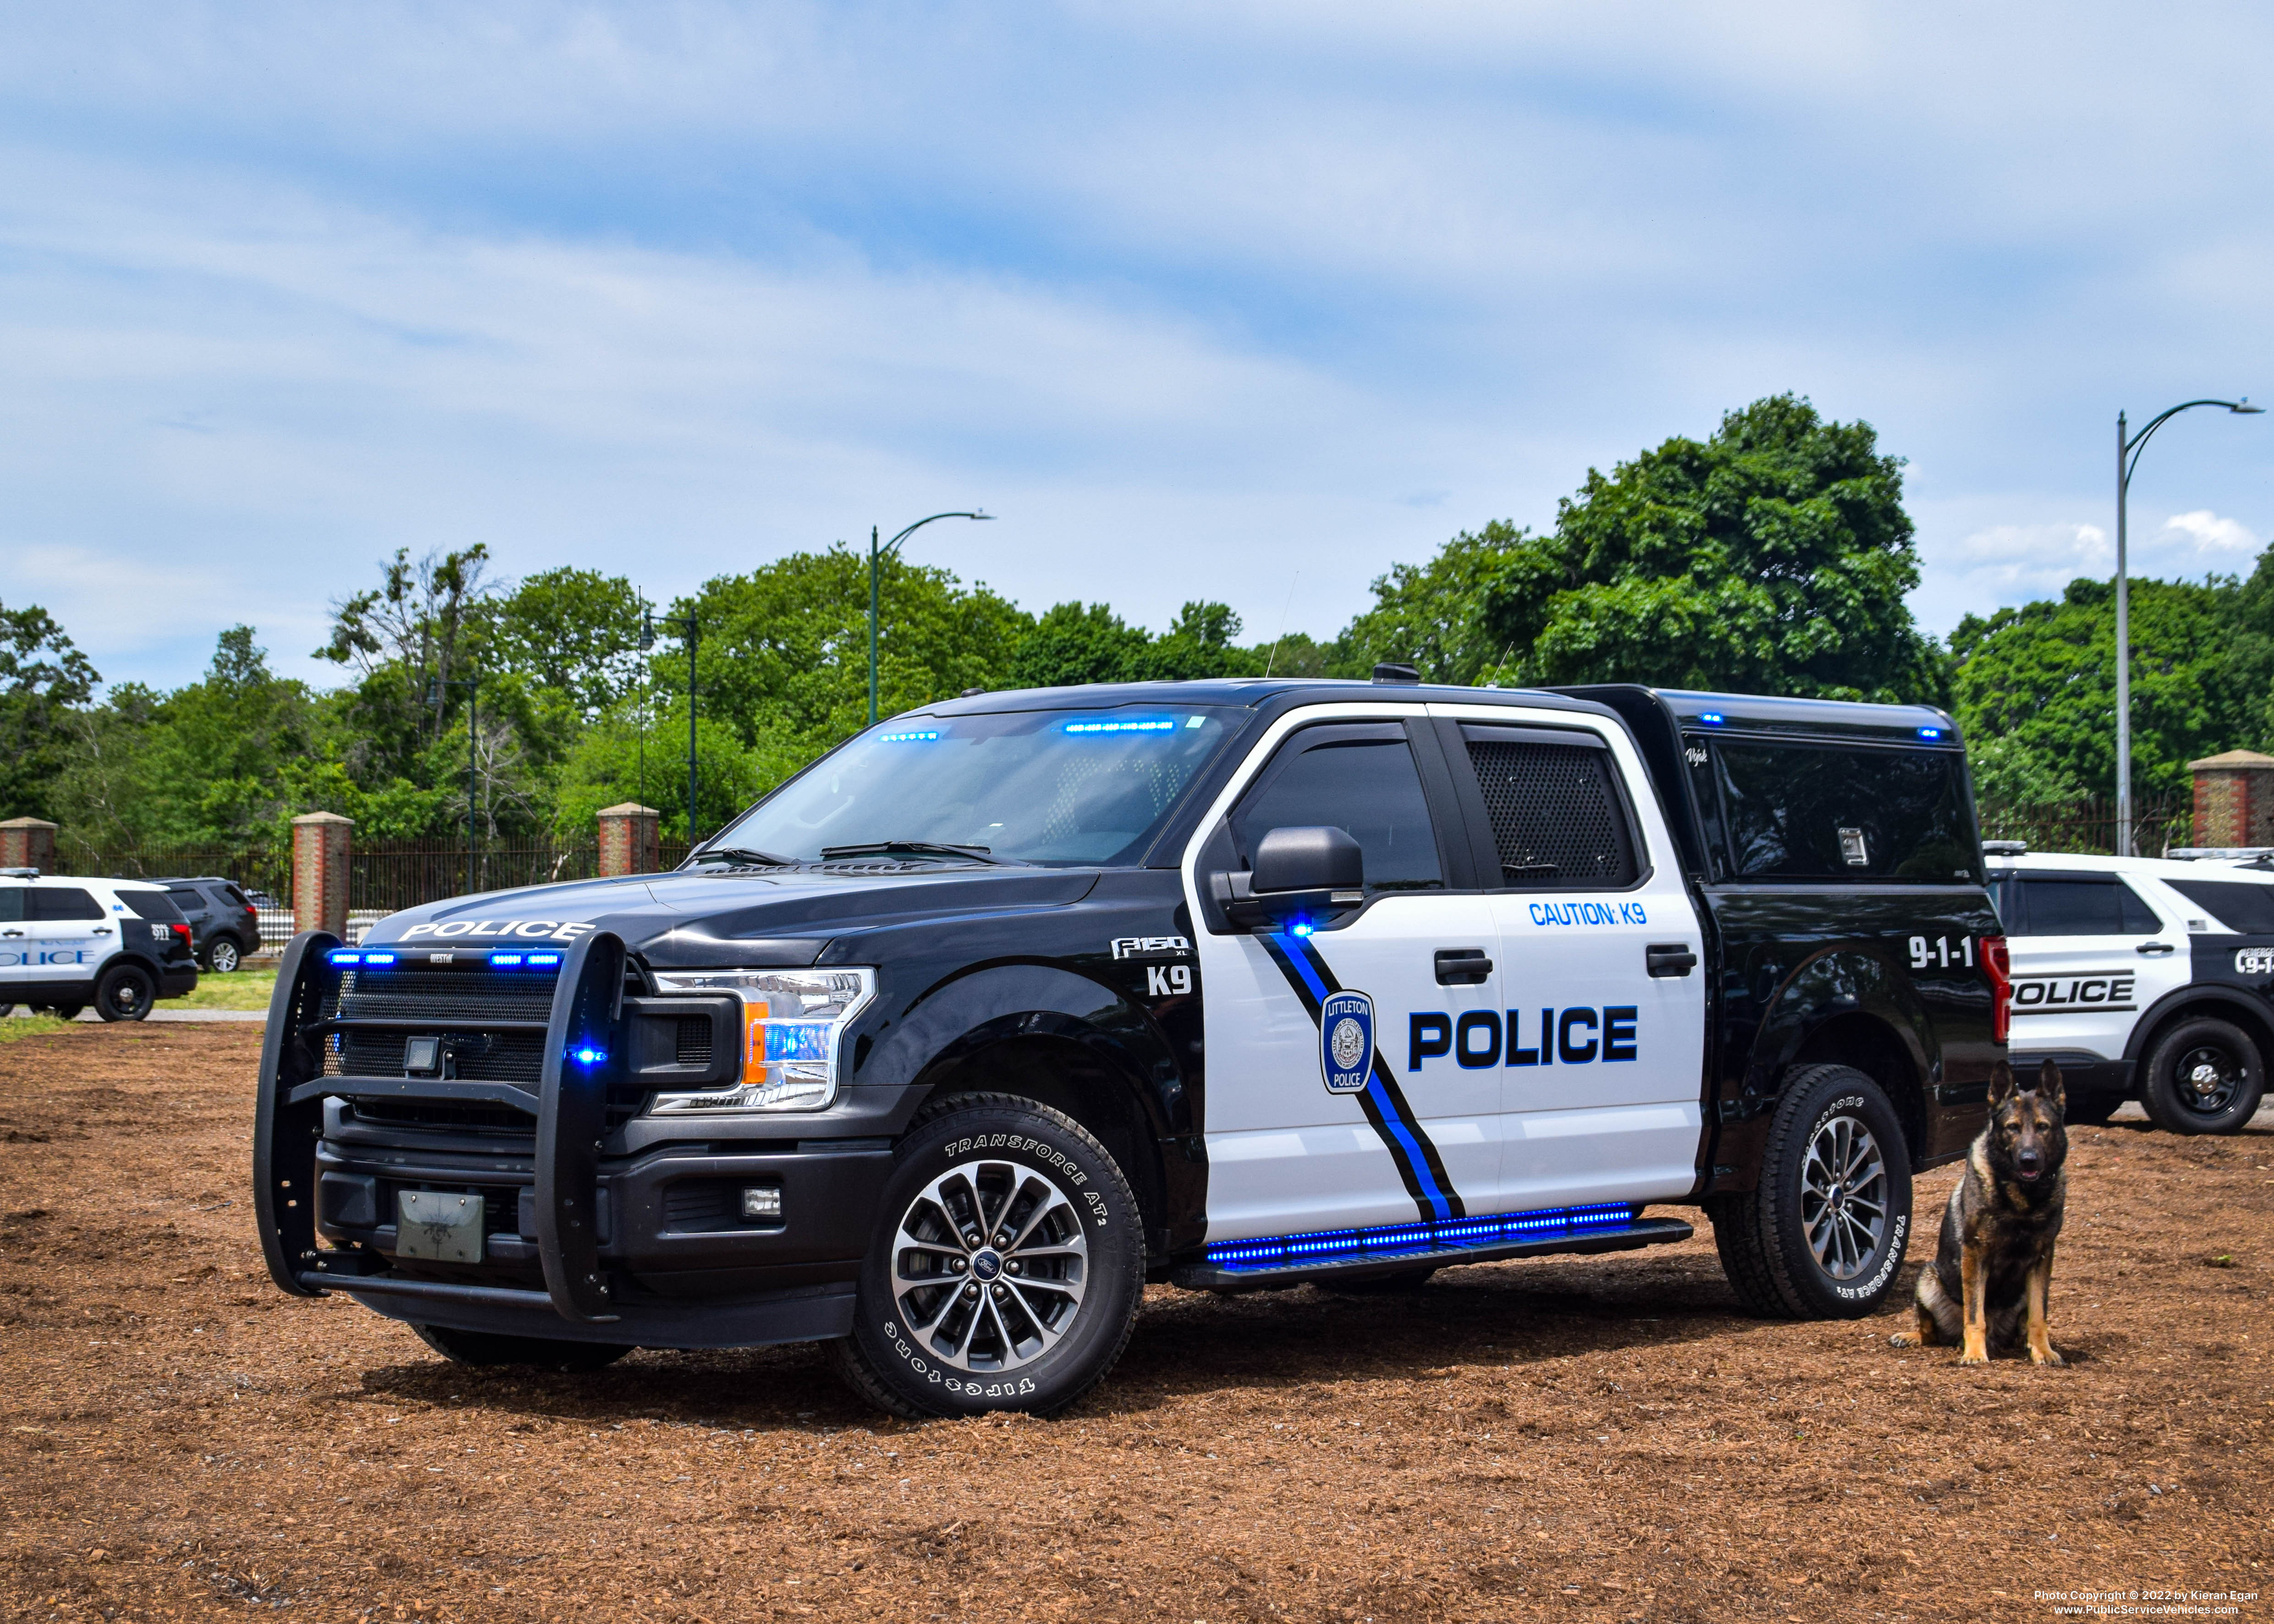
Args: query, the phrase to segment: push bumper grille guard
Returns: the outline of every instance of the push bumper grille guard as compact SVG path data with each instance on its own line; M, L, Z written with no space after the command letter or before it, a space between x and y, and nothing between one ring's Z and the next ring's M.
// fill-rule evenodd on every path
M323 1014L335 998L341 970L329 960L339 939L326 933L303 933L286 946L265 1034L254 1134L255 1210L266 1259L274 1282L293 1296L320 1297L330 1288L551 1307L566 1320L596 1325L619 1319L599 1259L596 1212L599 1153L606 1136L609 1086L629 1064L621 1034L627 949L614 934L597 931L566 945L546 1023L543 1067L536 1094L511 1083L416 1078L345 1078L324 1074L325 1037L347 1028L416 1031L456 1024L496 1031L533 1028L536 1023L482 1019L341 1021ZM505 1103L530 1111L537 1118L535 1221L546 1293L390 1279L372 1270L373 1254L318 1248L315 1156L326 1095L355 1094Z

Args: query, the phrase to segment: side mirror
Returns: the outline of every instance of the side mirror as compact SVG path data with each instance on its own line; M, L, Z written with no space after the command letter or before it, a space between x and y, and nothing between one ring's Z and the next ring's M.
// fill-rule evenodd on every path
M1259 843L1250 873L1219 873L1210 876L1216 898L1235 925L1249 929L1276 927L1306 916L1315 921L1363 902L1363 854L1359 843L1343 829L1330 826L1282 827L1269 831Z

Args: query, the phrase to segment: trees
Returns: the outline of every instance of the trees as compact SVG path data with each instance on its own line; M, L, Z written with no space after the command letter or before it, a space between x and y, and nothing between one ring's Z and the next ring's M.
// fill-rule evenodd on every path
M87 703L101 677L48 613L37 605L12 611L0 604L0 805L5 816L53 816L51 791L56 774L68 761L72 708Z
M2037 804L2059 791L2108 790L2114 780L2114 623L2112 581L2071 581L2062 598L1963 618L1951 638L1954 712L1976 749L1977 765L2014 779L2013 790ZM2173 794L2187 788L2187 762L2263 735L2252 712L2266 693L2236 666L2255 657L2255 645L2238 647L2237 628L2251 612L2232 580L2194 583L2139 579L2129 585L2135 790Z

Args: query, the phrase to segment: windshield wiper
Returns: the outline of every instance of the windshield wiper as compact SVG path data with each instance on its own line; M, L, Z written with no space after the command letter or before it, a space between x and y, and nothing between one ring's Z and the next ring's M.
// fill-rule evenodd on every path
M738 861L764 866L781 867L795 867L798 860L782 857L749 848L732 846L706 847L690 855L689 861Z
M905 854L959 857L992 865L1028 866L1015 860L994 856L988 846L948 844L915 840L884 840L824 847L820 854L825 861L862 856Z

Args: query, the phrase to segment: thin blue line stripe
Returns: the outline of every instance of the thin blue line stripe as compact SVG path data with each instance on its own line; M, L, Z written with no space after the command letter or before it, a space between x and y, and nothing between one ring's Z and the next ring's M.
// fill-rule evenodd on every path
M1405 1149L1415 1175L1440 1221L1451 1215L1450 1205L1432 1177L1427 1158L1407 1124L1397 1112L1395 1102L1389 1097L1376 1076L1369 1076L1367 1090L1382 1114L1382 1119Z

